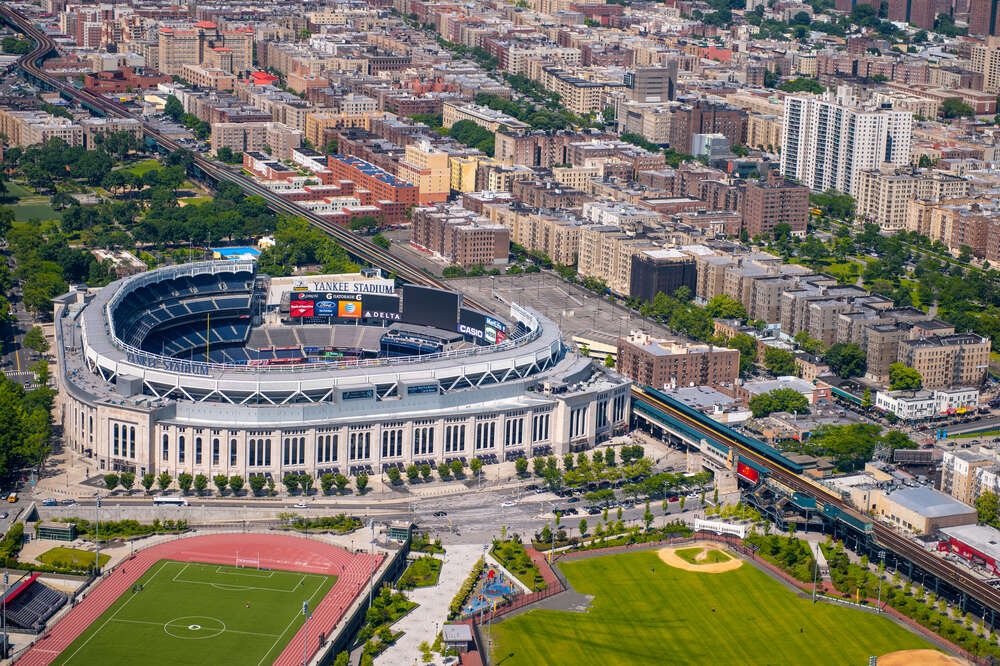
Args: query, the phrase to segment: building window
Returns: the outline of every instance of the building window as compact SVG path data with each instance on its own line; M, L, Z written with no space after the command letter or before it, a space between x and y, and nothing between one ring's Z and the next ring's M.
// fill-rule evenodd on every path
M185 437L181 435L178 439L178 463L183 464L185 461Z
M117 457L119 454L119 424L115 423L113 426L113 455Z
M135 436L136 434L134 426L130 426L130 434L129 453L129 457L133 459L135 458Z
M202 437L197 437L195 441L195 465L202 465Z
M231 439L230 448L230 466L235 466L237 462L237 439Z
M212 464L218 466L220 458L220 442L218 438L213 439Z
M163 462L169 461L169 438L168 434L162 434L162 451L161 458Z

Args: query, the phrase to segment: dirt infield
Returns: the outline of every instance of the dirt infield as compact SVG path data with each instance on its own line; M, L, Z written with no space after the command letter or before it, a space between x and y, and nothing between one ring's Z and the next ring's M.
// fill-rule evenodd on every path
M743 561L725 550L724 552L731 557L728 561L709 564L692 564L686 561L676 554L676 550L686 550L694 548L702 548L706 550L723 550L719 544L707 541L687 544L680 548L670 547L659 549L658 554L661 560L669 565L683 570L706 573L720 573L737 569L743 565Z
M967 666L968 661L934 650L924 650L906 650L894 652L878 657L878 666Z

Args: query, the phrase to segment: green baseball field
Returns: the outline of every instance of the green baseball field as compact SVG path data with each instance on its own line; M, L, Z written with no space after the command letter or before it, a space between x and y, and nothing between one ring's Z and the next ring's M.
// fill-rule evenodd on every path
M929 643L887 619L858 610L803 599L750 564L725 573L688 572L666 565L653 550L565 562L559 566L576 592L595 595L588 613L534 610L493 625L493 662L506 666L548 664L648 664L779 665L800 664L867 665L868 657L902 650L934 648Z
M152 663L196 665L235 663L254 665L272 664L303 623L302 606L306 599L313 610L335 583L335 576L161 560L140 578L141 591L127 590L52 663L59 664L103 664Z

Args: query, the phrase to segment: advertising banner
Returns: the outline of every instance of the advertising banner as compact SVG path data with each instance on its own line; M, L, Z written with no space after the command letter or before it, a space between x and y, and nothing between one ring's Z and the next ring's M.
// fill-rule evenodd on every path
M338 316L342 318L351 318L360 319L362 312L362 305L360 300L342 300L338 302Z
M314 316L314 301L296 300L292 300L290 303L290 315L293 317L310 317Z

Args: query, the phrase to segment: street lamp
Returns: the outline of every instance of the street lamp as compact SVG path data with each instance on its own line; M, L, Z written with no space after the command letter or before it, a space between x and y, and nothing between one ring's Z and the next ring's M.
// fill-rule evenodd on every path
M882 583L883 579L882 577L884 570L885 550L879 552L879 554L882 566L880 568L883 570L879 572L879 586L878 590L877 611L881 613L881 595Z

